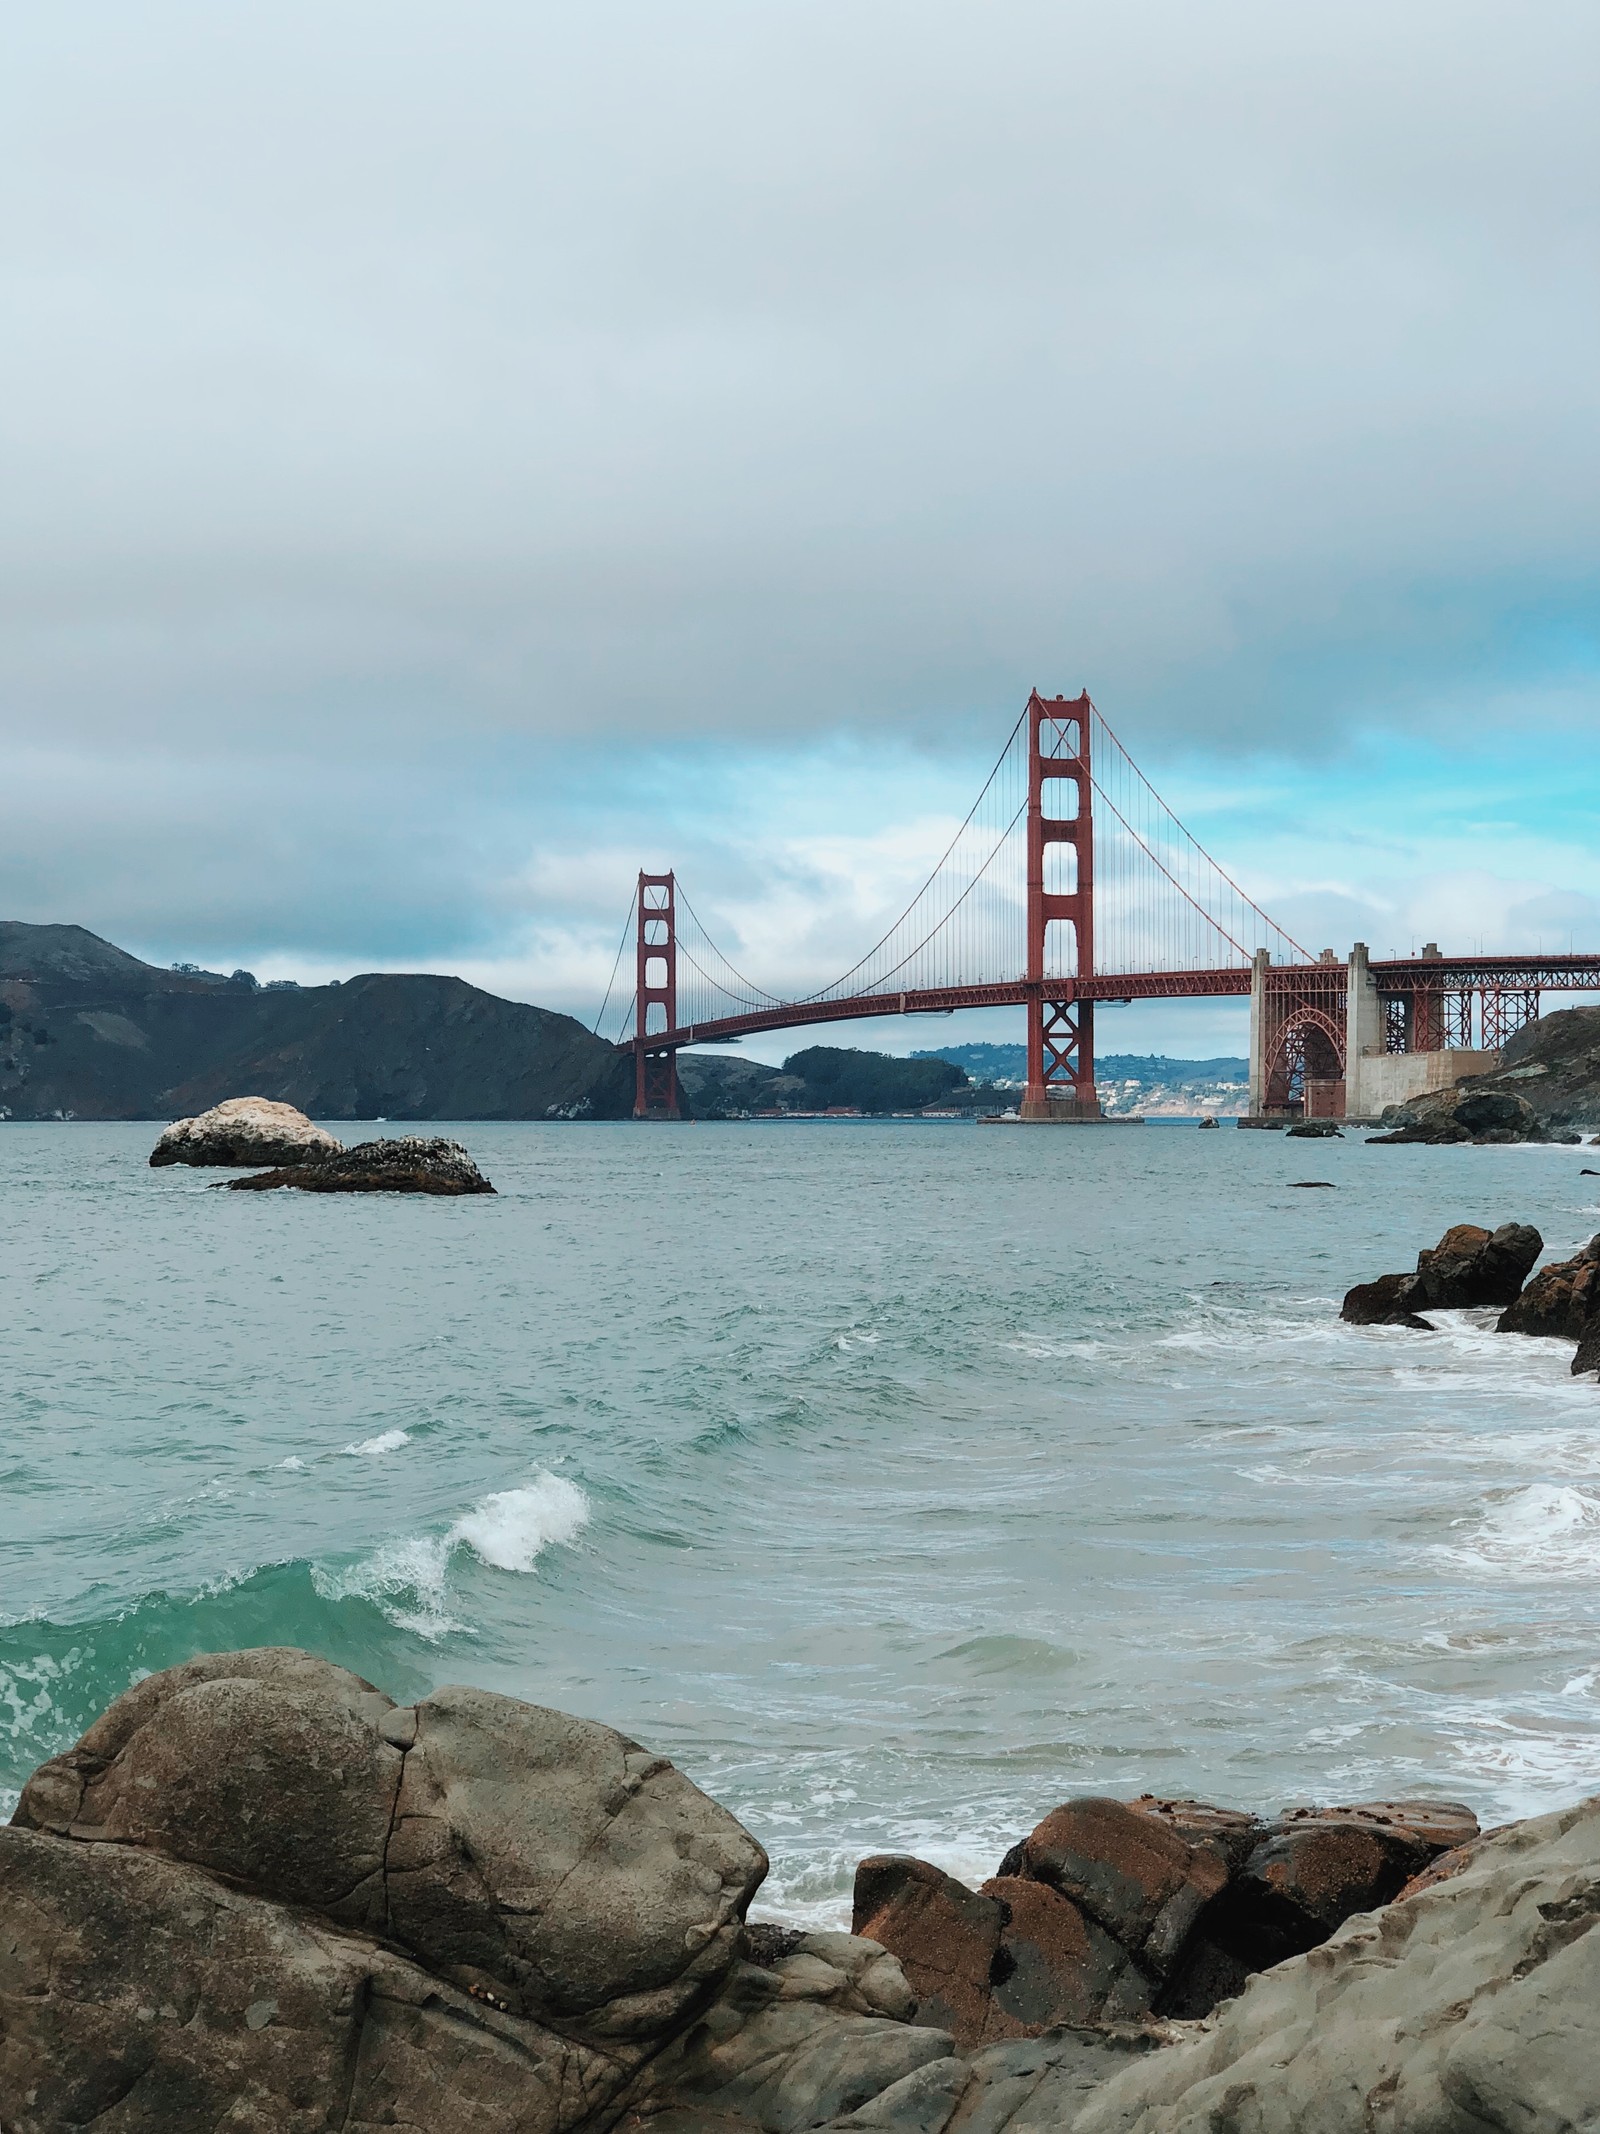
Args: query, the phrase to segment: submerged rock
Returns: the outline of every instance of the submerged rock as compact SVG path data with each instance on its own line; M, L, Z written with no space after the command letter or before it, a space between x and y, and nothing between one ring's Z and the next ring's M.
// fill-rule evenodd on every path
M274 1190L281 1187L314 1192L399 1192L441 1195L485 1194L495 1192L461 1143L443 1138L402 1137L362 1143L350 1149L335 1148L325 1156L228 1182L229 1190Z
M177 1121L163 1131L148 1161L153 1168L171 1165L222 1166L294 1165L341 1153L343 1144L292 1106L257 1096L230 1099L197 1116Z

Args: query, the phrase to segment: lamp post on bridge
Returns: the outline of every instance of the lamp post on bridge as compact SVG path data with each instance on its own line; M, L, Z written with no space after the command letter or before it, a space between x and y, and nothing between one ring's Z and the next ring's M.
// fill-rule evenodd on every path
M1095 1119L1101 1116L1093 1074L1093 1000L1079 997L1076 981L1089 978L1094 970L1093 901L1093 820L1090 763L1092 705L1086 690L1076 700L1041 698L1035 689L1028 702L1029 779L1027 809L1027 1009L1026 1082L1020 1115L1030 1121ZM1069 847L1074 853L1074 880L1070 894L1045 889L1046 855L1052 847ZM1070 923L1073 942L1071 973L1046 974L1052 922ZM1072 816L1062 815L1060 793L1070 785L1076 802ZM1053 788L1046 813L1046 784Z

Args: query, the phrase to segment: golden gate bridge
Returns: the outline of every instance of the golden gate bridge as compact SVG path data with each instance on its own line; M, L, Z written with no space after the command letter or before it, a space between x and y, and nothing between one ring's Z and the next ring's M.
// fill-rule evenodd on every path
M872 1017L1018 1005L1026 1009L1026 1078L1018 1116L1032 1122L1087 1123L1101 1119L1094 1074L1094 1016L1097 1003L1230 996L1251 998L1251 1114L1264 1118L1364 1116L1475 1069L1538 1012L1545 990L1600 991L1600 956L1449 956L1432 944L1411 959L1372 960L1359 942L1347 956L1306 950L1190 834L1140 771L1088 696L1044 698L1033 692L967 816L931 874L888 930L843 974L818 990L790 998L745 976L710 938L674 873L640 873L616 968L633 934L636 983L615 1042L634 1056L636 1118L679 1118L678 1051L769 1031Z

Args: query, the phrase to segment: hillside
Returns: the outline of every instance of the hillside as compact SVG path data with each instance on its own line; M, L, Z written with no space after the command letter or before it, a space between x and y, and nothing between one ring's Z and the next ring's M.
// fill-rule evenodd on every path
M1504 1091L1525 1099L1541 1125L1549 1130L1600 1129L1600 1007L1559 1010L1530 1023L1507 1041L1498 1068L1484 1075L1469 1078L1457 1086L1464 1093Z
M632 1101L632 1063L572 1018L494 996L453 977L373 973L321 987L264 989L242 974L234 980L149 966L81 928L0 922L0 1115L16 1119L167 1119L200 1111L231 1095L257 1094L285 1101L320 1119L627 1117Z
M679 1058L679 1077L687 1108L706 1119L753 1112L811 1113L843 1108L873 1114L916 1111L931 1105L960 1104L977 1100L963 1070L941 1059L906 1059L877 1052L815 1045L787 1057L781 1069L736 1056L686 1051Z

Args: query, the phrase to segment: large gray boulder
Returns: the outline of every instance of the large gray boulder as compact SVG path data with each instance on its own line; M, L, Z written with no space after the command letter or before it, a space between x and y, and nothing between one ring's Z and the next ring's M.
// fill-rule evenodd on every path
M90 2090L143 2051L140 2009L205 2004L213 1955L187 1928L210 1919L219 1888L231 1892L226 1933L252 1952L253 2006L292 2001L301 1972L337 1947L349 1993L330 1985L307 2022L340 2068L346 1998L370 1999L379 1978L405 1977L401 1999L426 2004L417 1976L494 2019L514 2056L558 2100L551 2128L569 2128L599 2109L692 2010L710 1999L740 1950L744 1909L766 1870L765 1854L738 1822L663 1760L608 1727L477 1690L448 1688L406 1709L349 1672L290 1649L207 1656L142 1682L119 1699L72 1750L41 1767L26 1784L8 1836L27 1899L28 1948L80 1940L122 1983L74 2046L71 2008L34 2008L22 1983L0 1937L0 2028L23 2091L47 2082L59 2044ZM109 1939L94 1922L108 1905L134 1919L144 1903L149 1919ZM309 2053L305 2096L325 2099L318 2058ZM178 2130L216 2124L202 2115L157 2122ZM251 2069L270 2050L235 2040ZM512 2114L484 2125L544 2125ZM266 2116L227 2124L295 2125ZM419 2124L479 2124L445 2115ZM42 2116L39 2129L79 2123Z
M486 2134L561 2134L618 2089L630 2071L589 2046L505 2014L374 1941L342 1934L315 1913L252 1896L210 1874L122 1843L68 1842L16 1827L0 1830L0 2123L8 2134L74 2134L90 2126L123 2134L312 2134L335 2126L353 2134L395 2125Z

